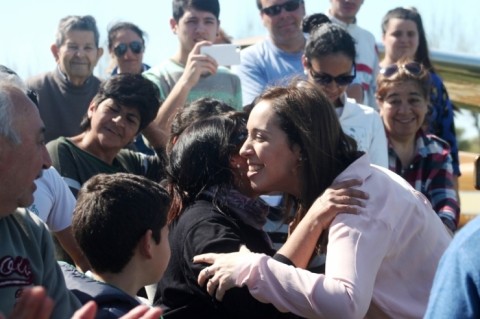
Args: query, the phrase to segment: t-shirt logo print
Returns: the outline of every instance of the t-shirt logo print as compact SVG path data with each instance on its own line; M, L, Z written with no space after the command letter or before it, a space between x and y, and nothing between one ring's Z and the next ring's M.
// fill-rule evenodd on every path
M11 286L19 286L23 285L26 286L32 285L33 281L33 276L31 266L29 260L20 256L14 257L10 256L6 256L0 259L0 288Z

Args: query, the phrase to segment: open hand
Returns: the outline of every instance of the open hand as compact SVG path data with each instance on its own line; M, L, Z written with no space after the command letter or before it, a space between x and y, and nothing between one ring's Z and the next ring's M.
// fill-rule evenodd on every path
M202 263L213 264L205 268L199 273L198 280L198 284L202 286L206 285L207 292L218 300L222 300L226 291L236 286L236 272L235 270L240 261L251 256L252 253L243 244L238 252L223 254L209 253L195 256L193 260L194 263Z

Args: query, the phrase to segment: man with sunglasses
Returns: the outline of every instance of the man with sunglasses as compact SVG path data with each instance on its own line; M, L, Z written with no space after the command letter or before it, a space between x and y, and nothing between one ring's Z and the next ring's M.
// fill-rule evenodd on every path
M355 98L357 102L377 109L375 98L376 85L375 80L378 73L379 65L378 52L375 39L372 33L358 26L356 16L365 0L330 0L331 6L327 14L333 23L339 24L345 28L355 40L355 44L357 55L356 60L357 74L355 82L346 90L348 95Z
M241 51L241 63L238 67L233 67L234 72L238 74L242 82L242 88L243 102L246 104L250 103L269 85L287 83L288 79L294 76L303 74L303 69L301 60L306 40L301 28L302 20L305 15L305 6L303 0L255 0L260 13L260 17L268 31L268 37L264 40L249 47Z
M61 136L69 137L80 133L80 123L87 110L89 103L98 90L101 80L93 75L93 71L98 61L103 53L103 49L99 47L99 33L95 19L91 16L68 16L61 19L57 30L56 41L51 47L51 51L57 63L57 68L53 71L35 76L27 80L27 86L37 92L40 115L46 126L45 139L46 143Z

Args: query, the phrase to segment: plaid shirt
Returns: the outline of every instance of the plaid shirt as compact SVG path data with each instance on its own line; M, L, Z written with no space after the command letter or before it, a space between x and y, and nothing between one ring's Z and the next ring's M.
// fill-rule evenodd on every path
M401 162L390 143L388 147L389 163L389 169L395 172L401 176L413 186L417 190L424 194L446 226L453 231L457 229L460 211L456 193L453 184L453 176L452 159L449 146L446 142L434 135L426 134L420 129L416 136L416 155L408 167L403 170Z

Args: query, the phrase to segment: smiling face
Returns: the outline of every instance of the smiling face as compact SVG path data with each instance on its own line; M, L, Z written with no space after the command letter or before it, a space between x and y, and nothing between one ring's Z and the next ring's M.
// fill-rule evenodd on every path
M75 85L82 85L89 76L91 76L96 65L104 50L96 47L94 33L91 31L72 30L66 34L65 42L59 47L55 45L52 46L52 52L54 55L56 61L59 65L61 70L66 74L71 82Z
M340 98L346 90L348 86L346 85L339 85L334 80L328 84L323 84L315 81L315 77L323 75L329 75L334 77L352 74L353 60L343 53L334 53L321 57L312 59L309 65L304 57L303 62L304 67L307 72L308 80L326 94L331 102L337 105L342 105Z
M91 121L91 126L86 134L90 136L90 140L93 140L101 149L112 149L118 151L133 141L134 138L138 132L140 124L140 113L136 108L123 106L118 104L113 99L109 98L100 103L97 108L94 103L89 104L88 115Z
M45 128L38 111L35 105L18 89L7 89L11 91L11 99L14 105L13 121L12 125L14 129L18 134L21 142L19 144L15 144L0 136L0 216L5 216L11 213L18 207L27 207L31 205L33 201L33 194L36 188L34 180L40 176L43 168L47 168L51 166L51 161L45 146L44 132Z
M133 42L138 42L143 44L143 39L135 32L129 29L121 29L116 32L115 38L112 42L111 54L112 58L116 60L118 67L119 73L141 73L142 69L142 65L144 50L139 53L134 53L128 45ZM121 43L127 44L127 51L121 56L116 56L112 49L116 48Z
M302 2L297 10L289 12L283 8L279 14L274 16L269 16L260 11L260 15L264 25L267 29L274 42L283 46L288 46L289 43L297 40L299 36L303 36L300 26L301 26L302 20L305 15L305 7ZM287 0L261 0L262 8L267 8L276 5L286 4Z
M193 48L196 43L206 40L207 41L214 42L219 29L219 22L215 15L207 11L201 11L191 8L185 11L184 15L180 18L178 22L173 19L170 20L171 28L178 37L182 51L188 54Z
M273 191L278 191L288 193L298 197L300 192L299 167L300 149L297 145L290 146L286 133L279 127L279 119L271 105L271 102L267 100L261 100L253 109L250 114L247 125L248 137L240 150L240 154L247 159L248 169L247 175L255 192L262 194L266 194Z
M428 111L428 103L426 98L416 83L412 81L401 82L393 83L385 95L382 101L377 100L380 108L380 113L389 137L398 140L412 139L424 123L426 115Z
M382 39L385 47L385 54L392 64L398 61L403 57L413 59L419 45L419 38L418 29L414 21L395 18L389 19L389 21Z

